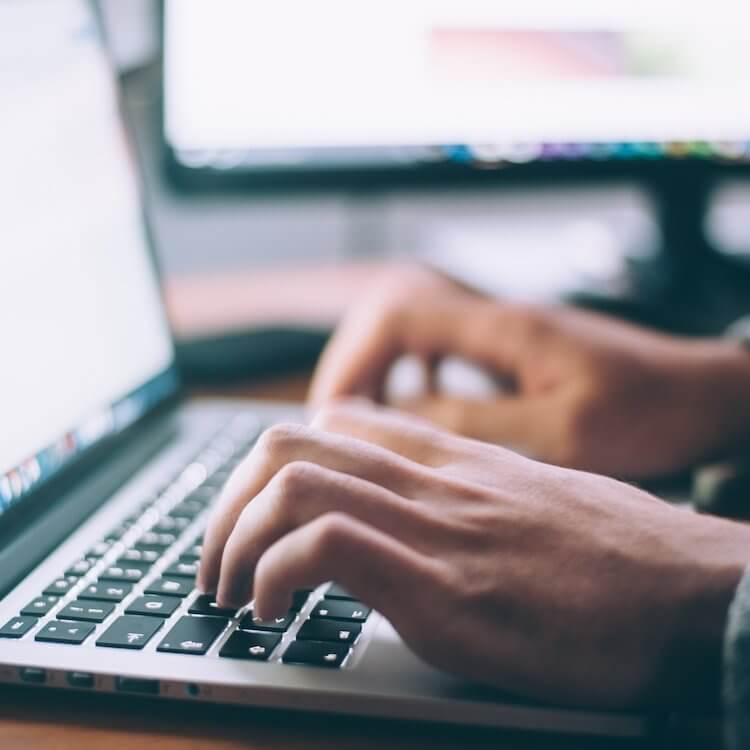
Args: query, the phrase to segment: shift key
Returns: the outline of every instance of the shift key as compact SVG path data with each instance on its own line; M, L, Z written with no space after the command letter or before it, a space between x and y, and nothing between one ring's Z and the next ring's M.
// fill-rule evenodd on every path
M206 653L212 644L224 630L228 622L228 618L210 617L199 617L183 616L174 626L160 643L157 650L161 652L202 655Z

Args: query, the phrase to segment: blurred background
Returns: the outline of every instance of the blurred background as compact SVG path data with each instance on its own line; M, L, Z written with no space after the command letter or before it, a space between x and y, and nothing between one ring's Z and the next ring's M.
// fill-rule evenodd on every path
M430 263L492 294L534 301L568 299L655 326L690 334L716 332L750 306L750 21L745 3L724 0L712 3L614 3L531 1L521 4L466 0L384 0L370 4L325 0L314 3L248 0L99 0L147 184L153 227L186 373L194 380L226 380L309 366L337 320L377 272L390 263L413 259Z

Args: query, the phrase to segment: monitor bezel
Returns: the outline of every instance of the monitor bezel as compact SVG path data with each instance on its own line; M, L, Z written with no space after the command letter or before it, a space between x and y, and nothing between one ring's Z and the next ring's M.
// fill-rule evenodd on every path
M548 181L560 183L592 183L624 179L660 183L674 174L678 183L686 172L699 174L704 178L750 177L750 160L737 161L715 157L695 156L598 160L582 158L551 160L537 160L526 163L487 163L447 161L432 163L412 162L395 166L389 164L368 166L354 163L333 167L218 168L213 166L191 167L180 159L179 152L169 140L166 130L166 94L162 77L160 128L164 170L173 187L189 192L218 191L266 191L283 192L348 190L354 192L445 189L454 187L464 189L514 187ZM162 73L164 68L166 37L166 0L158 0L157 11L160 62Z

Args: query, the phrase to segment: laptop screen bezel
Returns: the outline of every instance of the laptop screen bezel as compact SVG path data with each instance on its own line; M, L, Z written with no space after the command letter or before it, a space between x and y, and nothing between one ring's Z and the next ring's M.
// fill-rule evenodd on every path
M120 431L106 435L73 457L46 480L30 490L23 498L0 514L0 548L32 523L62 495L88 476L131 438L133 434L146 423L173 409L183 395L184 387L176 361L174 336L166 311L163 292L163 276L156 251L154 236L145 199L145 189L143 171L113 59L107 41L106 31L99 8L94 0L87 0L86 4L90 10L97 29L98 42L102 47L104 63L109 69L119 115L123 124L123 135L133 155L132 169L140 204L140 218L144 232L145 246L151 269L159 286L163 321L169 336L172 352L170 365L140 385L144 386L162 378L171 386L126 427ZM102 504L108 499L102 497Z

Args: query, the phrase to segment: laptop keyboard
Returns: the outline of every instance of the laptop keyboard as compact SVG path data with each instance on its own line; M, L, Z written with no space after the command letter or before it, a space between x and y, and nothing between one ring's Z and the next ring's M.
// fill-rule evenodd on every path
M296 591L288 614L267 622L254 617L252 604L237 610L220 608L211 596L198 593L195 584L208 509L230 474L258 438L257 421L238 417L219 433L168 484L95 544L82 559L75 561L0 629L1 638L24 639L74 646L93 642L96 647L141 650L154 640L158 652L260 661L277 660L288 663L334 668L344 667L371 611L336 584L328 584L321 597L318 590Z

